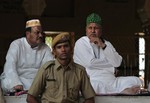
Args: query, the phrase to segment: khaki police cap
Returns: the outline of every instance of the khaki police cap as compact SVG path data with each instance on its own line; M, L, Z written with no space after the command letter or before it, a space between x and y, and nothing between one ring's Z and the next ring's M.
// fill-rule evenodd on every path
M59 34L52 40L52 48L54 48L56 44L58 44L60 41L61 43L66 41L70 41L70 36L68 32L63 32Z

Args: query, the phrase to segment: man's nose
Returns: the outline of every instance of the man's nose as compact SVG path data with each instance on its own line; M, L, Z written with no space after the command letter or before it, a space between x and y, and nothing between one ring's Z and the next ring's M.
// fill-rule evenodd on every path
M43 37L44 36L42 32L40 32L39 35L39 37Z
M93 29L92 27L92 33L96 32L95 31L94 27Z
M64 51L65 51L65 47L62 46L61 50Z

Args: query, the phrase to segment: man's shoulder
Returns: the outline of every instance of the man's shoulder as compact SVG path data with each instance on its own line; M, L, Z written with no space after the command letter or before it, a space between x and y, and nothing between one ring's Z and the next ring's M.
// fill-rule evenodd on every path
M53 60L49 60L51 61L47 61L43 66L43 67L45 70L49 67L53 65L55 65L55 61Z
M84 71L85 70L85 66L84 68L83 66L79 64L74 62L74 66L79 70Z
M22 45L24 41L25 38L23 36L22 38L18 38L12 41L11 44L12 45L16 45L14 46L18 45Z
M110 41L106 40L104 40L106 45L112 45Z
M88 44L89 42L89 38L87 36L83 36L76 41L76 45L79 44Z
M76 41L87 40L88 40L88 37L87 36L83 36Z
M16 42L14 43L19 42L20 42L24 41L25 37L21 37L23 38L18 38L12 41L12 43Z

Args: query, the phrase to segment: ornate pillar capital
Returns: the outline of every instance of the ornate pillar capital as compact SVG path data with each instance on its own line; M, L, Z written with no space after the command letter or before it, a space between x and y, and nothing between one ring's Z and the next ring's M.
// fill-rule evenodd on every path
M23 7L28 17L29 16L39 16L37 17L41 16L46 6L45 0L24 0L23 3Z

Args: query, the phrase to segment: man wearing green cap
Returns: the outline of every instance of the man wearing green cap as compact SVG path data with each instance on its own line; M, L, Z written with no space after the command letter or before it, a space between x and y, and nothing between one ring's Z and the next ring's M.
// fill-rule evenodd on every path
M72 50L71 39L69 33L62 33L58 35L57 35L52 42L53 53L56 59L52 61L50 61L44 64L39 70L35 78L31 87L28 92L27 101L29 103L37 103L36 97L37 98L40 94L41 96L41 103L79 103L80 94L80 90L82 94L85 99L85 102L83 103L94 103L94 99L95 93L93 89L91 84L84 67L73 62L72 57Z
M105 94L116 93L133 94L137 93L137 92L140 88L141 84L142 86L140 79L136 77L115 77L114 73L116 68L120 66L122 61L122 58L117 52L113 46L110 42L102 38L102 21L101 17L97 14L96 13L92 13L87 17L86 24L86 36L81 37L80 39L76 41L74 51L74 57L73 57L75 62L85 67L87 72L90 77L90 80L93 87L97 95L98 94Z

